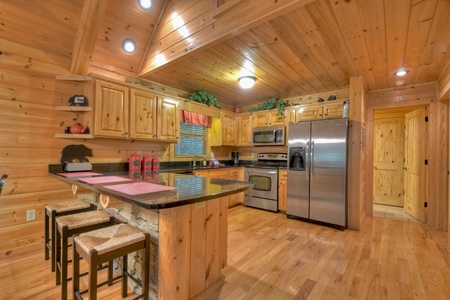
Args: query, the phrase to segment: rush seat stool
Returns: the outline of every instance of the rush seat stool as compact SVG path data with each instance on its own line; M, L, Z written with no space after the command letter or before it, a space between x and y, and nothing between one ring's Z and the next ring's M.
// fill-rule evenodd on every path
M45 221L44 236L45 256L45 260L50 260L50 250L51 252L51 271L54 272L55 270L55 251L56 229L55 225L56 223L56 218L67 215L90 211L94 210L95 206L86 202L82 200L76 200L72 201L69 201L52 204L45 205Z
M120 224L85 233L75 236L73 240L73 299L83 299L81 294L85 292L89 293L89 300L97 300L97 266L115 259L122 257L122 276L121 294L122 298L127 297L127 278L131 279L142 288L142 294L138 295L135 299L143 298L148 300L149 292L150 237L150 235L128 224ZM128 264L127 255L142 249L144 250L142 271L143 270L142 284L129 273L127 267ZM80 291L79 273L80 265L80 256L89 264L89 268L88 291Z
M110 226L114 226L115 218L103 210L92 211L84 212L60 217L56 219L56 240L55 247L56 253L55 257L56 273L56 285L61 284L61 299L67 299L67 284L70 279L68 276L68 265L69 261L68 256L68 250L69 246L68 242L69 238L75 235ZM109 278L112 278L112 264L109 265Z

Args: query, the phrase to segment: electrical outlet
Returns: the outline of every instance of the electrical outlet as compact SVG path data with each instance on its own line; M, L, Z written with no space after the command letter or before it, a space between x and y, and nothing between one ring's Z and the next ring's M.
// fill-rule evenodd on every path
M251 158L254 158L255 157L255 153L251 153Z
M36 210L27 210L27 221L32 221L36 220Z
M211 159L212 158L216 157L214 156L214 152L211 152L210 155Z

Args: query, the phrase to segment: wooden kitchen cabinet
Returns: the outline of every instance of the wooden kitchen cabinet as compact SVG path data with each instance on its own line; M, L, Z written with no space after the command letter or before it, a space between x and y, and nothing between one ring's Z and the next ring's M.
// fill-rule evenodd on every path
M96 81L95 106L95 136L122 138L127 138L129 134L129 89L125 86L120 85L103 81Z
M95 113L95 135L101 137L107 137L165 141L170 142L178 142L179 136L179 124L178 101L154 94L145 90L132 88L119 84L99 80L96 82Z
M244 114L240 114L238 115L239 125L239 140L238 145L241 146L251 146L252 144L252 116L249 112Z
M222 120L222 145L229 145L236 146L238 145L239 137L239 120L238 115L231 113L223 113Z
M197 176L212 178L217 178L242 181L244 180L244 167L236 167L234 168L214 169L200 170L194 171L194 175ZM227 196L228 198L228 207L230 207L240 204L238 203L243 203L244 199L244 192Z
M342 118L344 109L344 100L336 100L334 101L319 105L304 105L286 109L285 111L286 121L286 125L290 122L297 122L302 121L323 119L336 118Z
M279 170L278 185L278 194L279 192L278 199L278 209L282 212L286 212L287 189L287 170Z
M278 110L272 110L268 111L264 111L258 112L253 113L253 128L259 127L284 125L284 116L278 116Z
M178 142L179 138L179 125L180 123L179 118L178 101L165 97L159 97L158 103L157 116L157 140L165 141L170 142Z

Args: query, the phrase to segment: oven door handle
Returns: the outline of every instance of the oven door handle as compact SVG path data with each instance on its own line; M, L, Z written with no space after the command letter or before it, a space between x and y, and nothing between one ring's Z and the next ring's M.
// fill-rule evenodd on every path
M259 174L257 175L263 174L261 175L268 174L277 174L278 172L278 170L276 169L271 170L267 169L261 170L256 169L252 169L244 172L249 175L252 174Z

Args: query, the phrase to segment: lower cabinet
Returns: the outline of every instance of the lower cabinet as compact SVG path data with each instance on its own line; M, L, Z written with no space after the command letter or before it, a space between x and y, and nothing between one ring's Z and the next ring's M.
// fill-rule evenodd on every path
M217 178L233 180L242 181L244 180L244 167L236 167L234 168L229 168L213 170L213 169L193 171L195 176L199 176L211 178ZM244 192L227 196L228 198L228 207L236 206L240 203L243 203L244 199Z
M278 199L278 209L282 212L286 212L286 208L287 190L287 170L279 170L278 185L278 194L279 192Z

